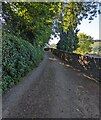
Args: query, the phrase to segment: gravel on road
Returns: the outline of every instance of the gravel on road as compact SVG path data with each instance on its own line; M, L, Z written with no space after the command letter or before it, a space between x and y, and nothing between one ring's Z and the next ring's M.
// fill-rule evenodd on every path
M3 103L2 107L3 111L2 116L3 114L3 118L99 118L99 84L92 80L88 78L80 71L76 70L65 64L51 53L52 52L46 52L45 55L44 59L40 64L40 65L27 75L20 81L18 85L14 86L10 91L3 95Z

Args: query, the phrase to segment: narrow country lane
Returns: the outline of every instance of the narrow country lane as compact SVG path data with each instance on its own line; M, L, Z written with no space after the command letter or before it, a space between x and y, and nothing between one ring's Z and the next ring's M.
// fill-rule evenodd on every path
M51 53L50 52L46 52L44 59L37 69L35 69L25 77L23 79L18 85L12 88L9 92L4 95L3 96L3 118L98 118L99 116L99 84L96 82L86 77L83 73L72 68L68 65L63 64L61 60L60 60Z

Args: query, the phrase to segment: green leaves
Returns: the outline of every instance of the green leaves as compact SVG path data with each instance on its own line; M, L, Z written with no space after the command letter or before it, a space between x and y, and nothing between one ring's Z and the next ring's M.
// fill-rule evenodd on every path
M9 88L11 87L19 81L21 77L23 77L29 70L33 69L33 67L37 66L41 60L43 56L43 51L41 47L33 47L29 42L22 39L21 37L15 36L12 34L7 34L3 35L3 52L2 50L3 58L2 62L3 66L3 76L2 87L3 91L5 91Z
M65 32L69 29L69 28L71 25L74 30L76 29L78 24L80 24L83 19L87 19L91 21L90 22L98 15L98 5L101 3L95 2L85 2L87 1L81 2L74 2L70 1L66 3L58 3L58 5L54 5L56 6L54 7L58 9L57 12L56 18L57 16L60 22L61 20L61 24L59 24L61 29Z
M7 34L8 30L9 30L10 33L17 34L34 45L36 45L40 44L44 46L41 41L43 40L43 38L45 42L47 42L50 35L51 27L53 20L54 15L52 10L48 10L52 7L52 3L46 3L30 2L13 2L11 3L3 3L3 19L5 19L6 24L4 24L3 28L3 32L4 30ZM48 37L44 38L44 33ZM40 33L41 33L42 39L40 39ZM46 34L46 31L50 33L48 34ZM39 37L39 38L37 37L38 35Z
M60 40L58 44L57 43L57 47L58 49L70 52L74 51L77 47L78 40L77 35L76 31L75 33L74 31L71 26L70 28L69 26L69 28L67 32L61 32L60 35Z
M97 15L98 14L97 11L99 3L95 2L87 2L83 1L85 2L73 2L63 3L62 8L61 6L62 12L60 12L60 14L62 17L59 16L59 21L62 21L59 24L60 29L59 33L60 31L60 36L61 38L58 44L57 43L57 48L62 50L72 52L77 48L79 44L76 43L78 43L77 32L79 31L75 32L77 29L78 24L81 24L81 22L83 19L87 19L87 17L90 23ZM92 43L89 39L93 40L91 39L93 38L87 37L89 38L85 38L87 39L86 44L84 43L82 43L82 47L81 49L85 51L89 51L91 50L90 43ZM77 49L80 51L80 48ZM81 47L81 42L80 45Z
M91 46L93 43L93 38L91 36L87 36L87 35L83 33L79 33L78 35L79 43L78 41L78 46L79 46L76 51L78 53L84 54L86 52L91 52L92 48Z

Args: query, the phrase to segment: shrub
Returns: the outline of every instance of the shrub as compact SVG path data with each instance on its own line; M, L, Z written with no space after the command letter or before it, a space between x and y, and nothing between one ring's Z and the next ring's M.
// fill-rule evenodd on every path
M12 87L12 86L18 82L21 78L22 77L34 67L38 65L43 56L43 52L42 48L33 46L29 42L22 39L21 37L15 36L12 34L5 34L4 36L3 34L2 41L3 39L2 48L3 48L2 50L3 60L2 58L3 70L2 74L3 79L2 84L2 90L5 91Z

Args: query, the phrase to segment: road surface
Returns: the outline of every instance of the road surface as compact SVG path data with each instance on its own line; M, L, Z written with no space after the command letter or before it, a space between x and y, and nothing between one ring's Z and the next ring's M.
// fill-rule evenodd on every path
M27 75L23 79L18 85L14 87L8 92L4 95L3 96L3 118L99 118L99 83L95 82L94 80L90 79L80 71L74 69L68 65L65 64L51 53L52 52L46 52L44 59L40 65Z

